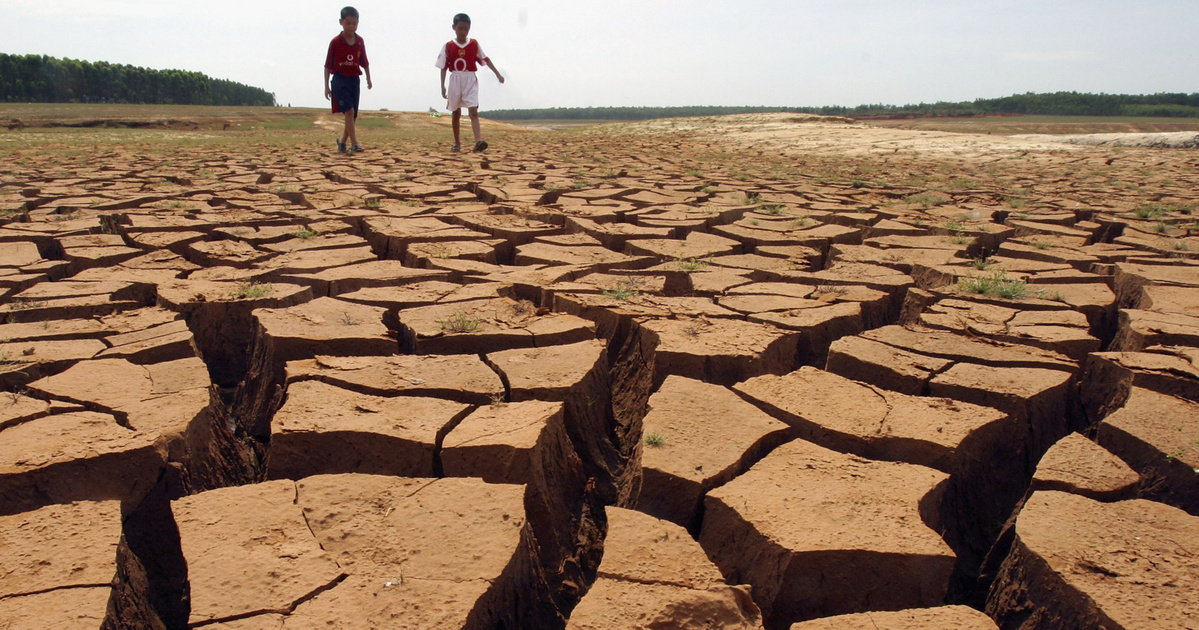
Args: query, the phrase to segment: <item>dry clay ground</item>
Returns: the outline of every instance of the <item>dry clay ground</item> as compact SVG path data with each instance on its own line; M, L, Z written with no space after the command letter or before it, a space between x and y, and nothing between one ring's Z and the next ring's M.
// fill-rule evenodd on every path
M1199 628L1199 153L891 129L785 115L663 121L545 133L490 124L487 154L449 154L445 120L405 113L364 117L365 154L336 155L331 132L306 122L194 121L138 129L17 127L0 137L0 381L0 600L0 628L889 628Z

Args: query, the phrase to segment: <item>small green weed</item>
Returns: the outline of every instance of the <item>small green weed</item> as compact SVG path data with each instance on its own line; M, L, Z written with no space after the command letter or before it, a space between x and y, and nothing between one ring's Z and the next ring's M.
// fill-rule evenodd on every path
M319 235L319 233L311 229L307 226L303 226L295 232L291 233L294 237L305 240L313 238Z
M606 297L622 301L623 301L640 294L637 290L627 287L622 286L617 288L603 291L602 294Z
M1028 288L1024 281L1007 278L1005 270L996 270L990 274L983 276L961 279L958 284L958 288L963 292L1007 299L1018 299L1024 296Z
M477 331L480 327L482 321L478 318L474 318L462 313L454 313L443 320L434 320L443 332L458 333L471 333Z
M272 285L260 283L256 281L252 281L239 285L232 295L233 299L260 299L265 297L273 291Z
M659 448L665 446L666 442L664 437L659 433L655 432L650 434L645 437L644 442L647 445L655 448Z
M698 271L706 268L709 264L708 262L701 259L691 258L686 259L676 259L676 265L681 271L690 272Z

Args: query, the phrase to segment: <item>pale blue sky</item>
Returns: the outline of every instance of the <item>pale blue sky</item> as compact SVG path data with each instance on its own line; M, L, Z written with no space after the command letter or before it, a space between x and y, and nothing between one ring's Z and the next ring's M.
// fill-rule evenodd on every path
M775 0L622 0L570 3L535 0L471 0L456 4L350 0L361 11L360 33L367 43L375 89L363 94L362 109L422 110L442 106L434 61L439 47L451 38L451 16L460 10L472 14L473 33L509 80L501 87L487 71L480 72L482 109L589 106L754 105L819 106L969 100L1021 93L1065 90L1114 93L1199 92L1199 48L1194 43L1199 24L1199 3L1194 0L1093 1ZM280 104L325 107L320 81L326 45L338 31L339 3L310 1L0 0L0 52L193 70L274 91Z

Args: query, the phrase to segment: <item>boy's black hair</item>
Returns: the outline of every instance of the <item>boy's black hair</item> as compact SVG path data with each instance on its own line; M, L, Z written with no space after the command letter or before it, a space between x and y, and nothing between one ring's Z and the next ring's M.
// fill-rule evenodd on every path
M359 13L357 9L352 6L347 6L341 9L340 15L340 19L344 19L347 17L360 18Z
M453 21L453 26L456 26L458 23L463 22L470 24L471 20L467 14L463 13L459 13L454 16Z

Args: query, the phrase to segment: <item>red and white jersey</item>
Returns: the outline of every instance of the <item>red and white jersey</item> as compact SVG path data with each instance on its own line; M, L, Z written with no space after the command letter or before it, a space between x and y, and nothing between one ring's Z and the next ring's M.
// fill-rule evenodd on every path
M366 54L364 40L360 35L356 36L356 41L354 45L347 44L340 32L330 43L324 68L333 74L339 74L347 76L358 76L362 74L360 67L368 67L369 63Z
M436 62L436 67L452 72L475 72L481 62L485 63L488 59L476 40L470 39L465 45L459 44L456 40L452 40L443 47Z

